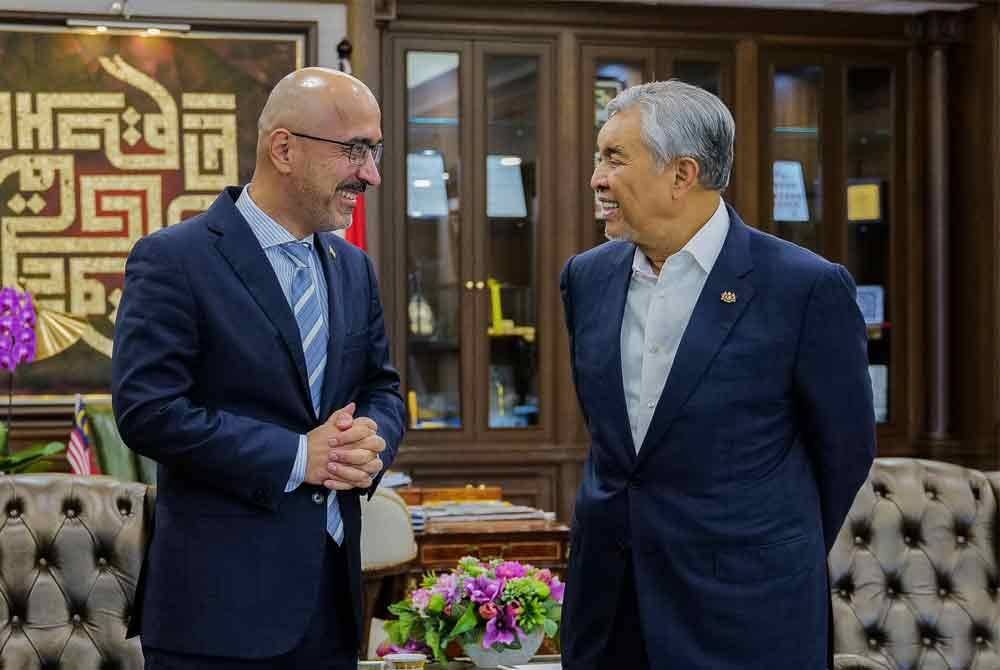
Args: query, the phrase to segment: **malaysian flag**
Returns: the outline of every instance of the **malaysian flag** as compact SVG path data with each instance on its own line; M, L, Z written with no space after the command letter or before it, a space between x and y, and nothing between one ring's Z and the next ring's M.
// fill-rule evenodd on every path
M92 433L81 394L76 394L73 426L71 430L67 452L67 457L73 473L79 475L85 475L100 474L100 469L96 460L96 454L91 447L92 441Z

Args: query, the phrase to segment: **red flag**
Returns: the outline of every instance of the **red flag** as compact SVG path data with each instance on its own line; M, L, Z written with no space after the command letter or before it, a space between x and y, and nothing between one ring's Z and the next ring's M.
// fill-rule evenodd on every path
M352 221L352 225L346 230L346 239L363 250L367 251L366 218L364 195L359 193L357 198L357 202L353 212Z

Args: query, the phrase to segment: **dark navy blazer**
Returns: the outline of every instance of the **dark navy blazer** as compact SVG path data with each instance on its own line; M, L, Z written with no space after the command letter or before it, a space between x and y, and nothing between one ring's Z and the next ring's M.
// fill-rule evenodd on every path
M356 416L371 416L388 445L382 461L391 463L405 426L398 374L391 364L373 265L364 253L332 233L316 237L329 296L330 338L320 417L313 413L298 326L272 268L251 229L234 205L241 189L229 187L203 214L140 239L129 257L115 331L112 386L114 410L123 439L134 450L159 462L155 528L140 578L131 633L140 632L145 645L186 653L254 658L273 656L289 651L302 636L318 603L318 586L326 540L324 488L306 484L284 494L301 435L351 401L357 402ZM353 612L342 613L361 624L359 491L338 493L344 524Z
M563 666L566 670L607 669L614 664L601 656L611 627L626 556L633 560L644 636L653 668L695 670L821 670L827 663L829 594L825 559L875 455L875 429L871 385L867 367L866 328L855 301L855 284L845 269L803 249L748 227L730 207L730 231L692 314L641 449L635 452L623 391L620 334L635 245L612 241L572 258L562 272L561 287L570 338L574 380L592 442L574 512L571 554L562 626ZM735 301L722 299L725 291L735 295Z

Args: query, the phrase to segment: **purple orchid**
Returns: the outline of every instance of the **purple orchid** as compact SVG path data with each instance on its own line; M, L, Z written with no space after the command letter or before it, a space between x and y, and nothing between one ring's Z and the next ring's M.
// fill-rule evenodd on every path
M443 596L448 606L451 606L460 600L462 589L461 581L457 575L448 573L439 576L437 583L431 588L431 592L435 594L439 594Z
M496 616L488 621L482 643L483 648L491 648L494 644L499 643L510 645L519 639L525 637L525 633L516 623L517 608L513 605L509 604L503 608L499 610Z
M500 564L495 569L495 573L497 577L505 580L523 577L527 574L527 569L522 565L520 563L508 561Z
M561 604L563 603L565 588L566 585L560 581L558 577L553 577L553 578L549 585L550 589L550 594L552 598L556 603Z
M431 596L431 591L428 589L417 589L412 594L411 599L414 607L419 611L426 610L430 602Z
M21 292L9 287L5 287L0 290L0 368L13 373L19 364L34 361L37 351L37 344L34 328L37 319L33 300L29 292Z
M467 582L465 588L471 600L477 604L482 604L486 602L492 602L500 593L502 585L501 581L497 579L492 579L486 576L480 576Z
M427 645L421 641L410 639L403 646L393 644L387 640L380 644L375 654L381 658L390 653L423 653L429 656L433 656L433 650Z

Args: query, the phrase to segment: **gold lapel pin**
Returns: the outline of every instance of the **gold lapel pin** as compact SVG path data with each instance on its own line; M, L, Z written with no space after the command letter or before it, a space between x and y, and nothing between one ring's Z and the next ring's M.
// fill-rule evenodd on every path
M723 303L731 304L736 303L737 297L735 293L731 291L724 291L721 295L721 299Z
M332 246L329 246L328 248L330 256L334 259L336 259L336 254Z

